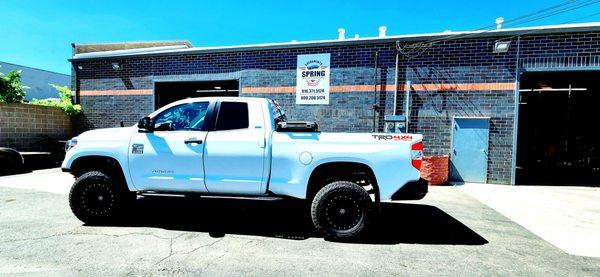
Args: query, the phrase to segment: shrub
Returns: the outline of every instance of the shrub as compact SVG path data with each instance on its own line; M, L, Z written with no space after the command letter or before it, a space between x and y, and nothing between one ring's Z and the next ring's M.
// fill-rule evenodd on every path
M64 111L68 115L72 116L81 113L81 105L74 105L71 98L72 92L67 86L63 86L52 84L49 85L58 91L59 97L58 99L54 98L44 99L32 99L31 104L38 105L58 107Z
M0 102L17 103L23 102L25 95L25 91L27 87L21 84L20 76L21 72L20 70L14 70L9 72L6 76L0 72Z

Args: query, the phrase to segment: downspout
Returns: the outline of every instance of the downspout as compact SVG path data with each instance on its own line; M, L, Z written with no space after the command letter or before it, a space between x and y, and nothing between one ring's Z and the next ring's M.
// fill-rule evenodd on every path
M513 132L512 160L511 165L511 177L510 184L515 186L516 182L516 167L517 151L518 129L519 110L520 94L519 90L520 84L520 71L519 67L520 51L520 36L517 36L517 49L515 67L515 80L514 105Z
M408 132L408 124L410 120L410 104L411 100L410 96L411 86L411 81L409 80L407 80L405 84L405 93L404 108L404 112L406 123L406 132Z
M78 68L76 67L78 66L75 62L71 61L71 89L74 93L74 95L72 95L74 104L80 104L80 100L79 83L77 75ZM71 43L72 51L72 57L75 56L76 52L76 47L75 43Z
M373 107L372 105L373 111L373 127L372 132L375 133L376 131L376 119L379 108L377 101L377 79L378 81L377 75L378 63L379 55L379 51L375 51L374 71L374 86L373 103Z
M393 104L393 115L396 115L397 113L397 100L399 80L398 74L399 66L399 55L398 51L396 51L395 64L395 76L394 85Z

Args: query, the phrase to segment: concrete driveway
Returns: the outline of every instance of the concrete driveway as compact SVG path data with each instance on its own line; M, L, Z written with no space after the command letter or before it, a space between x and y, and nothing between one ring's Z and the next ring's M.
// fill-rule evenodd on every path
M483 184L466 184L460 187L463 191L539 236L570 254L594 257L600 258L600 187L546 186L514 186Z
M386 204L378 223L364 240L356 243L340 243L327 241L314 235L306 222L305 211L301 203L198 200L185 198L141 198L128 221L112 226L85 226L72 215L68 206L67 194L71 178L55 169L17 176L0 177L0 275L14 274L91 275L190 275L194 274L247 276L252 275L466 275L563 275L596 276L600 275L600 259L569 255L497 212L479 202L457 187L434 187L424 201Z

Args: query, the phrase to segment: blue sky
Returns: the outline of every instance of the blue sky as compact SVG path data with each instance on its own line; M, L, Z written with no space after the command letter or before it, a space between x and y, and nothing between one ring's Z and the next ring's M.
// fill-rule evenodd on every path
M67 60L71 55L71 43L87 43L133 41L187 39L197 46L213 46L273 42L297 41L336 38L338 27L346 28L347 38L359 33L360 37L376 36L378 26L387 25L389 35L437 32L449 29L455 31L476 29L492 24L497 17L512 18L563 2L563 0L501 0L489 1L443 0L421 1L332 1L322 0L284 1L155 1L151 0L141 1L90 1L86 0L68 1L29 1L5 0L0 2L0 61L15 63L70 74L70 65ZM531 26L563 23L592 14L596 15L575 22L600 21L600 4L595 4L584 8L518 26Z

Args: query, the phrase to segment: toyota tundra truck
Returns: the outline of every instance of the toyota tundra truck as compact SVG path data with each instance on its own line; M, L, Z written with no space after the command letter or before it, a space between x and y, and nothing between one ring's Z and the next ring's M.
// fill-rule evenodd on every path
M140 196L158 194L194 195L202 197L273 199L297 198L305 200L314 227L326 236L336 239L353 239L362 234L381 201L422 199L427 192L427 184L420 176L423 145L421 134L335 133L319 132L316 122L288 121L278 102L263 98L225 97L184 99L170 104L141 119L137 125L129 127L98 129L85 132L67 142L67 153L62 165L63 171L72 173L76 179L70 191L69 200L71 210L77 218L86 223L106 223L122 213Z

